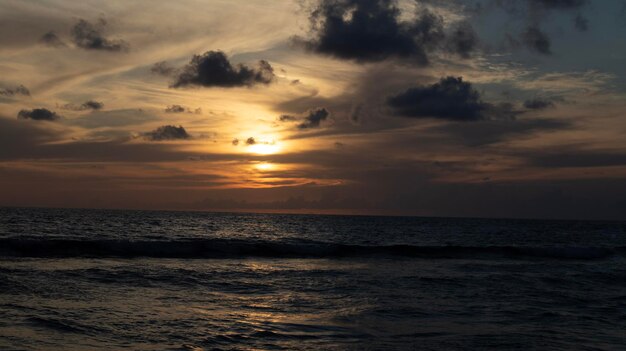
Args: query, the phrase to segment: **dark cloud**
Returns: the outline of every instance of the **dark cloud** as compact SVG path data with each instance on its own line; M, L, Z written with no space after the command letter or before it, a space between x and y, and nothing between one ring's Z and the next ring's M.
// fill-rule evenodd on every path
M279 117L279 121L284 122L298 121L298 117L297 116L289 115L282 115Z
M525 108L530 109L538 110L545 109L550 107L554 107L554 103L552 101L544 99L538 98L534 98L536 99L526 100L523 104Z
M104 104L101 102L96 101L92 100L88 100L80 106L86 109L99 110L103 108Z
M49 159L57 161L62 160L72 162L78 161L85 162L130 162L137 163L169 161L183 161L194 155L200 155L206 160L233 160L234 155L221 155L178 150L166 144L131 143L128 138L120 138L96 141L92 140L70 140L72 135L70 130L64 129L61 124L56 124L57 128L52 128L41 123L24 123L20 120L10 119L0 116L0 160L4 161Z
M54 121L59 119L60 117L54 112L44 108L37 108L32 110L21 110L17 115L18 119L30 119L40 121Z
M526 47L535 52L547 55L551 55L551 42L549 37L539 28L535 26L529 26L522 34L522 40Z
M95 110L87 115L80 116L80 117L66 120L65 123L90 129L97 128L109 127L113 129L128 130L127 126L138 126L154 120L154 114L145 112L141 109L118 109L114 110Z
M328 110L324 108L319 108L312 110L310 110L304 118L304 121L298 125L298 128L301 129L315 128L319 126L321 122L327 119L330 114Z
M30 96L30 92L27 88L22 85L12 88L4 88L0 89L0 95L7 96L21 95L26 96Z
M542 150L534 154L528 154L524 156L529 159L530 163L535 166L549 168L580 168L599 167L626 166L626 153L603 151L564 150Z
M392 108L394 114L407 117L422 118L437 118L464 121L473 121L487 119L498 107L481 101L480 93L472 87L471 83L463 81L461 77L457 78L453 77L447 77L432 85L410 88L400 94L391 97L387 100L387 104Z
M199 107L193 110L191 108L176 104L172 105L169 105L163 110L167 113L187 113L202 114L202 109Z
M235 146L239 145L242 142L244 142L246 146L250 146L259 144L266 145L274 145L274 141L266 141L258 140L254 137L250 137L245 140L245 142L241 141L237 138L236 138L232 140L232 145Z
M209 51L201 55L194 55L190 63L184 67L171 87L180 87L192 85L211 87L217 86L222 87L227 87L250 86L257 84L269 84L276 78L272 67L268 62L263 60L259 61L257 68L251 68L245 65L241 64L234 66L230 63L226 55L220 51Z
M70 104L66 104L61 107L66 110L80 111L91 110L95 111L100 110L104 107L104 103L93 100L88 100L80 105Z
M184 107L180 105L169 105L165 110L165 112L170 113L182 113L186 112L187 109Z
M311 39L295 38L295 42L303 45L311 51L336 57L342 59L348 59L363 62L381 61L390 58L409 59L423 65L428 63L428 52L434 49L442 43L445 37L442 18L424 10L413 20L403 22L400 18L401 12L394 0L321 0L310 16L311 28L314 35Z
M103 28L106 26L106 20L101 19L95 25L81 18L71 29L71 33L74 43L79 47L84 49L93 50L114 51L112 52L127 51L130 45L125 41L120 39L107 39L102 33Z
M155 74L166 76L170 76L174 74L177 70L167 62L165 61L161 61L156 63L151 67L150 71Z
M145 133L145 137L150 140L155 141L179 140L183 140L190 139L191 137L184 128L185 127L179 126L177 127L173 125L166 125L157 128L153 131Z
M567 10L574 9L578 8L582 6L586 3L586 0L528 0L531 6L537 6L542 7L546 9L559 10Z
M457 25L448 36L447 41L447 50L456 54L464 58L469 58L472 52L476 50L479 40L476 33L470 24L466 22L464 22Z
M330 113L326 108L315 108L317 109L312 109L302 114L297 116L291 115L282 115L278 118L282 122L302 121L296 126L300 129L304 129L315 128L319 127L321 122L325 120L329 117Z
M543 24L552 18L551 14L560 13L565 13L572 16L577 11L581 11L588 2L587 0L527 0L523 1L519 0L491 0L490 3L503 10L510 15L510 20L523 20L526 29L514 35L517 39L512 36L507 37L507 41L515 47L520 44L524 45L533 52L546 55L551 54L551 37L543 30ZM588 20L579 12L574 19L574 27L580 31L586 31L588 28ZM491 8L491 6L484 6L483 10Z
M452 137L466 146L473 147L483 146L531 135L541 132L566 130L572 127L571 123L564 121L549 119L521 119L516 121L500 120L484 120L469 124L448 123L444 125L436 126L430 129L431 132L443 133Z
M574 21L574 25L576 29L583 32L588 30L588 20L584 17L582 15L578 14L575 18Z
M67 46L58 36L55 31L50 31L46 33L40 38L40 42L46 45L53 47L65 47Z

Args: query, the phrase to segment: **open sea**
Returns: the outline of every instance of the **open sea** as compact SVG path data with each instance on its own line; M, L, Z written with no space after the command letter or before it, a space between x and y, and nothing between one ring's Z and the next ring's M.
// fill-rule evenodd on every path
M0 350L475 350L626 350L626 222L572 221L259 214L104 210L0 208Z

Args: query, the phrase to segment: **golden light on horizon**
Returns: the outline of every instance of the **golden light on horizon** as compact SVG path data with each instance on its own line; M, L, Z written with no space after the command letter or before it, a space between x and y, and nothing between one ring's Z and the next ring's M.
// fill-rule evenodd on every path
M252 145L248 146L248 151L255 154L264 155L268 155L275 154L281 151L281 146L274 142L270 142L272 143L259 143Z
M256 164L255 167L257 170L264 171L270 171L276 168L276 166L275 165L271 163L267 163L263 162L263 163Z

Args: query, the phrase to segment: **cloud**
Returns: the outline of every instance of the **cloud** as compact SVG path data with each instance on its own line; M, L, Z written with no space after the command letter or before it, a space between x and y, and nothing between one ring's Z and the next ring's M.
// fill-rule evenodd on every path
M602 150L596 151L556 149L557 150L543 150L534 154L529 154L525 155L531 164L535 166L550 168L580 168L622 166L626 166L626 153L609 150Z
M450 123L433 127L428 131L447 134L460 141L465 145L471 147L478 147L521 138L526 138L536 133L556 131L561 131L571 129L572 124L566 121L551 119L520 119L513 122L505 120L484 120L469 124Z
M575 18L574 21L574 25L576 29L583 32L588 30L588 20L584 17L582 15L578 14Z
M164 112L169 113L185 113L202 114L202 109L199 107L193 110L191 108L176 104L172 104L174 105L168 105L164 110Z
M448 36L447 43L447 50L456 54L463 58L469 58L472 52L476 50L479 40L476 33L470 24L466 22L459 23Z
M542 7L546 9L566 10L579 8L585 4L587 0L528 0L531 5Z
M107 39L101 32L106 25L106 21L104 19L100 19L96 25L93 24L81 18L71 29L71 33L74 43L81 48L91 50L99 50L117 52L128 50L129 45L126 41L119 39Z
M518 33L519 42L512 37L507 38L510 44L514 46L520 42L524 44L527 48L536 53L547 55L551 54L551 41L550 37L542 28L542 24L552 18L551 14L556 13L561 13L574 14L576 10L581 10L589 2L586 0L528 0L524 1L510 0L491 0L490 4L494 4L505 11L511 16L510 20L514 21L520 18L524 21L525 28L522 32ZM573 19L575 28L580 31L586 31L588 28L588 21L579 11ZM486 6L482 9L487 9L491 6Z
M46 45L53 47L65 47L67 46L58 36L55 31L50 31L46 33L40 38L40 42Z
M27 88L22 85L12 88L6 88L0 89L0 95L7 96L21 95L26 96L30 96L30 92Z
M304 129L315 128L319 127L321 122L325 120L330 116L330 112L325 108L315 108L317 109L312 109L298 116L290 115L282 115L278 118L282 122L302 121L296 126L300 129Z
M321 0L310 16L311 28L314 35L311 39L294 38L295 43L302 45L309 50L342 59L354 60L360 62L373 62L393 58L409 59L423 65L428 63L428 53L442 43L445 37L442 18L426 10L422 10L420 14L413 20L401 20L401 12L394 0Z
M62 109L69 110L77 111L94 110L94 111L101 110L104 106L103 102L99 102L94 100L88 100L80 105L70 104L66 104L61 107Z
M410 88L399 94L388 98L387 103L392 109L394 114L407 117L420 118L436 118L463 121L472 121L495 118L511 118L514 114L511 106L506 104L494 105L482 101L479 92L472 87L471 83L463 81L461 77L447 77L432 85Z
M530 109L538 110L545 109L550 107L554 107L554 103L552 101L544 99L538 98L534 98L536 99L526 100L523 104L525 108Z
M161 61L156 63L151 67L150 71L154 74L162 75L165 76L169 76L173 75L176 71L176 69L167 62L165 61Z
M59 119L60 117L54 112L44 108L35 108L37 109L29 110L24 109L19 111L17 115L18 119L30 119L40 121L54 121Z
M115 110L95 110L87 115L66 120L65 123L91 129L108 127L106 128L123 129L128 130L125 126L139 126L154 121L154 115L141 109L117 109Z
M535 26L529 26L522 34L522 40L526 47L532 51L546 55L552 54L551 49L551 42L549 37L542 30Z
M191 139L191 137L184 128L185 127L179 126L177 127L173 125L166 125L159 127L153 131L144 134L147 139L154 141L181 140Z
M232 146L237 146L241 143L242 143L246 146L251 146L259 144L264 145L273 145L276 143L273 141L266 141L258 140L254 137L250 137L245 140L245 141L241 140L238 138L234 138L231 142Z
M186 112L186 108L180 105L169 105L165 110L166 113L182 113Z
M283 122L287 122L296 121L299 119L297 116L289 115L282 115L279 117L279 121Z
M210 87L229 87L250 86L258 84L269 84L273 81L275 77L273 68L268 62L263 60L259 61L257 68L251 68L245 65L241 64L234 66L230 63L226 55L220 51L208 51L201 55L194 55L189 64L184 67L171 87L177 88L192 85Z

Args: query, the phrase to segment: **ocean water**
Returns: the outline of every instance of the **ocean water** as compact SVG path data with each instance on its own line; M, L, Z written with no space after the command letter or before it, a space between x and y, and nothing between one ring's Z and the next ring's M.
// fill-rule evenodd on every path
M607 222L296 215L0 208L0 350L494 350L626 350L626 222Z

